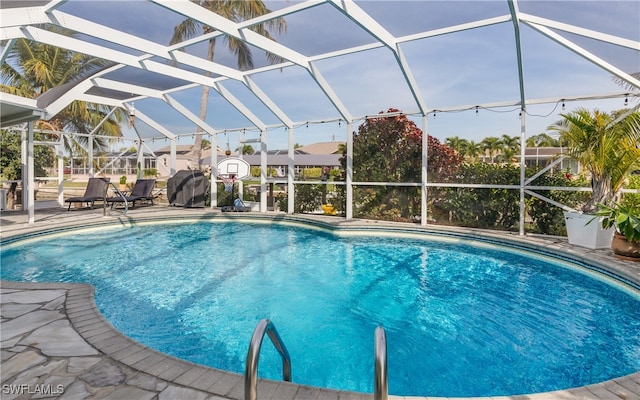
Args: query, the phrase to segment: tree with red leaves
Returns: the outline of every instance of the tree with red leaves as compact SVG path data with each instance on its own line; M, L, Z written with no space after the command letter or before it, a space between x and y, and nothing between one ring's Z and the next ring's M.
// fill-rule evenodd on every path
M423 132L403 114L367 119L354 134L353 158L354 172L353 180L357 182L383 182L420 183L422 166L422 142ZM373 186L369 187L359 187L354 190L355 211L363 217L410 221L420 214L420 188L413 186L409 187L393 186ZM428 140L428 171L429 179L444 182L456 171L462 160L454 150L429 135ZM398 109L390 108L385 114L398 113Z

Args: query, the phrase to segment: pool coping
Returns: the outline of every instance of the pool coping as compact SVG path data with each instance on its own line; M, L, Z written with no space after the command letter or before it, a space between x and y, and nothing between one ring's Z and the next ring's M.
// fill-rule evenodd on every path
M66 315L74 330L88 343L103 354L135 370L146 373L173 384L229 399L239 400L244 398L244 379L243 375L195 364L151 349L122 334L105 319L96 307L93 286L86 284L42 283L14 282L1 280L0 285L3 289L37 290L62 288L68 291L65 307ZM615 259L606 251L591 251L587 249L576 249L566 243L566 239L542 237L528 235L523 237L510 233L446 227L420 226L411 224L363 220L346 221L335 217L248 213L236 214L225 214L213 212L173 212L82 221L82 228L89 228L117 224L155 223L173 221L178 217L184 222L188 220L228 220L249 219L254 221L300 223L343 233L356 233L381 229L399 233L425 233L475 239L491 243L508 241L518 247L554 254L560 253L568 254L573 258L596 266L640 287L640 265ZM522 399L537 400L560 399L586 399L603 400L613 398L627 399L640 398L640 371L632 374L596 384L564 390L542 393L508 396L483 397L486 399ZM259 399L271 398L275 400L328 399L346 399L361 400L374 398L371 394L326 389L286 382L261 379L258 385ZM17 238L42 236L77 228L78 221L69 221L43 229L17 229L7 235L3 234L1 243L9 243ZM434 397L389 395L390 399L432 400L444 398Z

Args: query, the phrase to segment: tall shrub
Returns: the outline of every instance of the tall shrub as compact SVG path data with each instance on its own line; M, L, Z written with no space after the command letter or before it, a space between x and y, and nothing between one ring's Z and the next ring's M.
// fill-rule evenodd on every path
M532 223L527 230L537 233L561 236L566 236L566 225L564 221L563 209L538 198L531 196L526 199L526 210L528 215L531 219ZM535 180L534 185L539 186L572 187L581 187L587 184L586 180L584 176L572 177L569 173L561 171L549 172L540 176ZM559 203L571 207L576 207L580 204L584 204L589 197L589 192L580 192L560 190L535 190L535 192ZM527 176L531 176L538 171L533 169L527 171Z
M435 188L429 192L430 202L430 216L437 223L488 229L511 230L516 229L519 219L519 191L510 189L480 188ZM460 167L455 180L460 183L514 185L518 185L520 171L519 167L512 164L466 163Z
M354 182L384 182L417 183L421 182L422 160L422 142L423 132L403 114L393 116L383 116L366 120L354 134L353 148ZM359 187L354 190L354 213L361 217L377 219L410 220L420 213L420 187L384 186L374 187ZM429 135L428 140L428 172L432 177L444 180L455 171L461 160L454 150ZM346 157L342 157L342 168L346 170ZM386 113L394 113L400 110L391 108Z

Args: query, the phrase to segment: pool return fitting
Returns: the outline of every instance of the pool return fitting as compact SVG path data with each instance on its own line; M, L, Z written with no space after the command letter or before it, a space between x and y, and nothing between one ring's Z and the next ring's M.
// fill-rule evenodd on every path
M285 345L277 331L274 324L268 319L263 319L257 325L252 336L247 355L244 378L244 382L245 400L257 400L257 371L260 352L265 333L267 334L276 349L282 358L283 368L283 380L291 382L291 364L290 357ZM378 326L375 331L374 338L374 400L388 400L387 356L386 336L383 326Z

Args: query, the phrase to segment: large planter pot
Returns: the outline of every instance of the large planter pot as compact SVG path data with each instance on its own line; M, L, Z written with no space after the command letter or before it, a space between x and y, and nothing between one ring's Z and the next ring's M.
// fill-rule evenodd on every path
M636 242L629 242L625 236L616 232L613 239L611 246L613 252L617 255L622 256L627 259L633 259L640 262L640 243Z
M592 249L610 248L615 230L615 228L603 229L601 223L601 218L596 218L592 215L575 212L564 212L565 221L567 230L568 239L569 243L575 245Z

